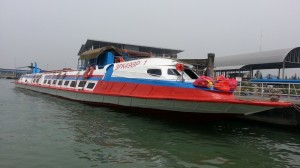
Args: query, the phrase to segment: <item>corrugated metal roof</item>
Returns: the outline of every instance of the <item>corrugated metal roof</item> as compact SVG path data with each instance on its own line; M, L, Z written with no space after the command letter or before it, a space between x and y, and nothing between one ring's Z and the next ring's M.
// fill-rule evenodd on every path
M284 60L286 63L286 68L296 68L300 67L300 61L299 63L300 55L300 47L295 47L297 48L291 48L275 50L260 52L251 53L234 55L221 57L216 57L215 60L215 64L216 70L229 70L235 67L235 68L240 69L265 69L282 68Z
M289 49L284 49L268 51L251 53L234 55L221 57L216 57L215 61L215 65L216 67L225 66L242 65L257 64L268 63L279 62L283 62L288 53L294 48L287 48Z

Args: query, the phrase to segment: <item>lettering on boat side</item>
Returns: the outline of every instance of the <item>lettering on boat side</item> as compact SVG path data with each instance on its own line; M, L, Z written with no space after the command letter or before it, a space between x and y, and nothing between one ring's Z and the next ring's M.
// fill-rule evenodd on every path
M114 70L122 69L131 68L135 67L140 64L140 61L134 61L136 62L131 62L127 63L117 64L116 69Z

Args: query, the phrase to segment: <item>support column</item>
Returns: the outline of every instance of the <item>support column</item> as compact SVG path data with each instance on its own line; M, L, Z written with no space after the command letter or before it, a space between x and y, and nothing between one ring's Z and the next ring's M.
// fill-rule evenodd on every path
M284 79L285 67L285 61L283 61L282 76L282 79Z
M214 78L214 62L215 54L213 53L208 53L208 61L207 72L207 76L212 77L210 78Z
M250 72L250 79L253 79L253 69L251 69Z

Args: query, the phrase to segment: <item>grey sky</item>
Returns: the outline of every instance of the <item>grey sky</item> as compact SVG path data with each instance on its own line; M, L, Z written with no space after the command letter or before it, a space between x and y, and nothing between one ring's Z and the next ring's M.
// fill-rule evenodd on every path
M77 54L80 47L88 38L92 39L169 48L185 50L179 57L183 58L206 58L207 53L214 52L217 57L221 56L259 51L260 38L262 33L262 50L272 50L300 46L300 0L294 0L105 0L31 0L0 0L0 68L14 68L15 61L17 67L27 65L35 60L43 69L47 69L47 64L50 69L60 69L66 67L76 68L77 62Z

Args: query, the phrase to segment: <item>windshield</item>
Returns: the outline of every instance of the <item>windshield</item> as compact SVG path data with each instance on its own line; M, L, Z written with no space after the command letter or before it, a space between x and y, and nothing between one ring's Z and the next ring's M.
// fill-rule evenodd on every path
M184 69L185 74L191 79L197 79L198 77L198 75L191 70L189 69Z

